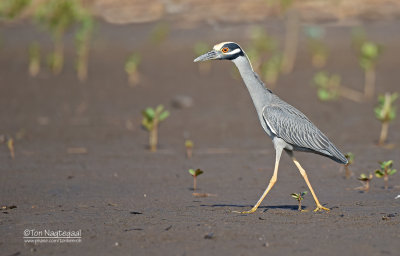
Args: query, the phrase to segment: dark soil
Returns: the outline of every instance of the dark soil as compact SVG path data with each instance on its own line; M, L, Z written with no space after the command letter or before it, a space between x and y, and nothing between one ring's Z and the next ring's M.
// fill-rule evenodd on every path
M100 23L91 55L88 81L80 84L74 72L72 35L68 35L66 65L60 76L53 76L45 67L36 79L27 75L27 49L31 41L38 39L46 45L45 52L50 51L51 42L28 24L17 24L1 28L3 43L0 53L0 133L13 136L22 129L26 135L15 142L16 158L12 160L5 144L0 144L0 206L14 206L0 212L0 255L393 255L399 255L400 199L394 199L399 193L400 173L389 178L390 189L383 190L383 180L374 178L367 194L352 189L361 185L354 177L346 180L337 163L318 155L298 153L297 158L306 170L321 203L330 208L331 212L313 213L315 205L310 193L303 202L306 212L297 212L297 203L289 194L309 189L288 156L283 154L277 183L255 214L231 213L250 209L264 190L272 174L275 156L272 143L259 124L250 98L241 80L232 79L233 64L228 62L213 62L209 75L202 75L194 62L193 44L201 40L211 44L229 40L245 44L249 42L245 34L240 34L250 26L243 24L221 26L216 29L206 26L192 30L172 30L169 40L159 45L150 44L147 37L153 25L115 26ZM392 159L397 170L400 163L399 118L390 125L389 142L396 145L389 150L375 145L381 128L372 111L376 100L359 104L343 99L331 102L320 102L310 82L316 70L312 68L305 38L302 38L294 72L281 78L274 92L306 114L343 152L352 151L356 157L352 171L356 174L374 172L379 161ZM398 90L400 58L400 22L366 24L369 37L385 45L385 51L378 64L377 89L379 93ZM327 70L340 74L345 85L359 90L363 89L363 74L350 47L351 27L328 27L326 42L331 51ZM140 128L141 109L161 103L171 110L171 116L161 125L159 151L151 154L147 148L147 132ZM24 243L23 234L25 229L82 230L82 243L33 244ZM144 62L140 68L142 83L134 88L130 87L123 68L125 60L132 51L140 51ZM192 178L186 171L190 168L201 168L205 173L198 177L198 193L216 193L215 197L196 198L191 195ZM170 105L176 94L193 97L194 104L191 108L177 109ZM192 159L185 158L184 137L189 134L195 145ZM265 25L272 35L283 38L283 25L270 21ZM85 148L88 154L69 154L69 148Z

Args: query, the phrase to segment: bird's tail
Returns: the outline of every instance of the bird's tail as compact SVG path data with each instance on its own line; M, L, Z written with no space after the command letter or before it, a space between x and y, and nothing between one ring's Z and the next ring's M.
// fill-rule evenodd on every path
M331 142L331 148L330 146L329 151L331 154L330 158L335 161L342 164L346 164L348 163L348 159L341 153Z

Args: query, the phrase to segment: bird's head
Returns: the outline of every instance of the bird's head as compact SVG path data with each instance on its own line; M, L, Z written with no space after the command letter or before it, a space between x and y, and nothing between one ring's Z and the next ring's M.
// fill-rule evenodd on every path
M240 56L244 56L244 53L240 46L236 43L232 42L223 42L214 46L212 50L196 58L194 61L195 62L210 60L233 60L239 57Z

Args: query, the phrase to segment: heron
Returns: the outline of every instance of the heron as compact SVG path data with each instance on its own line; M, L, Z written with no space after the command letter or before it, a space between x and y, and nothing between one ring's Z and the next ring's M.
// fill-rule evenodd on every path
M315 212L320 211L329 211L330 209L321 205L310 183L306 172L299 162L294 156L294 151L299 151L315 153L329 158L341 164L347 164L348 160L326 136L300 111L291 105L282 100L269 89L264 84L254 70L246 54L240 46L234 42L222 42L214 46L212 50L194 59L194 62L213 60L230 60L236 65L253 101L259 120L263 129L272 140L276 152L274 172L267 187L257 202L251 210L239 213L254 213L277 181L280 160L283 150L288 154L300 172L310 190L316 204Z

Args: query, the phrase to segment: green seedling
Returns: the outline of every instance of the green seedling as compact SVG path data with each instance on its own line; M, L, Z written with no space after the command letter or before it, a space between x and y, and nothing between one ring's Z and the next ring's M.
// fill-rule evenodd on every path
M249 46L248 45L247 55L249 58L255 71L263 76L263 78L267 77L269 82L269 86L274 85L271 82L275 83L279 75L281 68L281 55L277 53L277 43L276 39L272 37L268 34L264 28L260 27L254 27L250 32L251 42ZM235 78L238 74L237 70L235 67ZM279 68L277 72L276 70Z
M279 74L281 70L282 61L282 57L281 54L276 53L268 59L261 67L261 72L263 79L269 87L275 87L276 84L279 77Z
M389 123L395 119L396 115L396 109L393 105L399 96L398 93L385 93L385 95L379 95L378 98L378 105L374 108L376 118L380 121L382 125L378 144L380 145L384 145L388 135Z
M353 164L355 156L354 155L352 152L349 152L345 154L346 159L348 160L348 164L345 165L345 175L346 179L351 178L349 177L353 175L349 168L349 166Z
M372 180L373 176L374 175L370 174L367 177L367 175L363 173L357 178L363 185L364 186L360 187L354 188L358 190L364 190L362 191L368 192L370 188L370 181Z
M384 178L385 185L385 189L388 189L388 184L389 176L390 176L396 173L397 171L396 169L392 169L393 165L393 161L391 160L387 161L379 162L380 164L380 169L377 169L375 172L375 176L378 178Z
M206 52L211 48L209 44L202 42L197 42L194 46L194 48L193 48L195 56L198 56L204 54L204 52ZM210 72L211 68L211 62L200 62L198 66L199 73L203 74L207 74Z
M293 6L294 0L268 0L267 3L271 6L275 6L279 8L280 15L285 16L285 34L284 47L282 61L281 70L283 74L287 74L292 72L294 65L297 53L298 44L299 36L299 16L297 10Z
M310 52L311 52L312 64L315 68L321 68L325 66L329 52L322 40L325 34L325 30L322 28L318 26L311 26L306 28L305 32L307 36L308 40L308 44Z
M75 35L75 42L77 50L77 60L76 64L78 79L81 81L86 81L88 73L88 69L89 47L91 38L94 28L94 20L89 12L85 9L81 8L79 15L79 19L81 26L77 31Z
M0 21L3 19L7 20L11 20L15 18L19 15L30 5L32 0L1 0L0 3Z
M326 101L335 100L339 97L340 93L339 91L340 89L341 76L337 75L334 74L332 75L326 72L322 71L317 73L316 73L313 78L313 82L317 87L317 92L318 98L322 101Z
M67 31L78 25L79 27L76 33L76 41L78 57L77 67L78 69L78 77L81 79L85 79L87 70L87 56L89 40L93 25L93 21L89 13L81 4L79 0L49 0L40 5L37 9L36 14L36 19L37 23L46 29L52 36L54 47L53 53L49 56L48 61L51 68L54 74L60 73L63 67L64 59L64 36Z
M162 43L167 40L170 33L170 29L168 24L166 23L161 22L156 25L151 32L150 37L152 43L156 45L160 45Z
M37 76L40 71L40 47L38 43L36 42L35 42L31 44L29 48L29 72L30 76L35 77Z
M149 141L150 151L154 153L157 149L158 139L158 130L159 124L165 120L170 114L170 112L166 110L164 110L164 106L163 105L159 105L154 109L150 107L146 108L142 113L143 117L142 122L143 127L149 131Z
M128 75L128 79L129 83L131 86L135 86L139 84L140 81L139 66L141 62L141 58L140 54L136 53L132 53L128 58L126 62L125 63L125 71Z
M200 169L195 169L197 170L191 169L188 170L188 171L193 177L193 190L195 191L197 188L197 176L201 175L202 173L203 175L203 171Z
M381 55L383 47L376 43L370 41L366 41L361 44L360 49L360 53L359 60L360 66L364 69L365 73L365 78L364 93L366 98L371 99L375 92L376 69L376 63L379 56Z
M194 144L192 140L186 139L188 140L185 140L186 155L189 160L192 156Z
M290 195L298 201L298 211L302 211L302 200L303 200L305 195L309 192L306 191L302 191L304 192L297 193L293 193Z
M315 74L313 78L313 83L316 85L318 98L322 101L327 101L336 100L340 96L356 102L362 102L364 98L363 94L350 88L341 85L341 76L334 74L330 74L324 71L320 71Z

